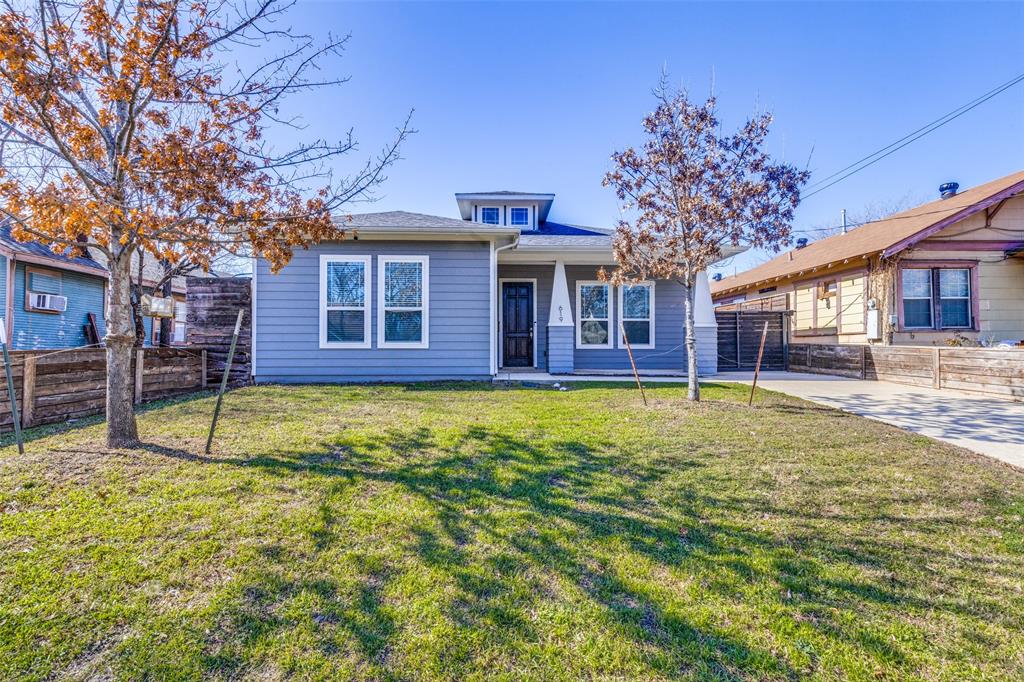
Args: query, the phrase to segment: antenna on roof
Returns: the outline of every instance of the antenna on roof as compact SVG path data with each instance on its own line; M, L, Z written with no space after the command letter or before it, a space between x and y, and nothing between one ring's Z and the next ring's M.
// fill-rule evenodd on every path
M848 232L847 221L847 212L845 208L841 210L842 218L842 234L846 234Z

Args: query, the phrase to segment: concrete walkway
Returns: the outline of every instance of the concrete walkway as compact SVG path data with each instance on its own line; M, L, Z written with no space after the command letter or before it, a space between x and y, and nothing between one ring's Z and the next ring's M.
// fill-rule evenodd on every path
M822 375L782 372L762 372L758 382L760 388L777 391L880 421L939 440L1024 468L1024 403L1014 402L945 389L939 390L875 381L863 381ZM708 378L708 382L750 382L753 373L724 373Z

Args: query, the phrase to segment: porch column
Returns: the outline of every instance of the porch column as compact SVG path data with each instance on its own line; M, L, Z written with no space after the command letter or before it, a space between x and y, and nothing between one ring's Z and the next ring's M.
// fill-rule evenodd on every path
M550 374L571 374L574 370L574 325L564 264L560 259L555 264L547 329L547 369Z
M708 375L717 373L718 356L717 351L717 326L707 272L703 270L697 274L696 283L694 317L698 348L698 371L700 375Z

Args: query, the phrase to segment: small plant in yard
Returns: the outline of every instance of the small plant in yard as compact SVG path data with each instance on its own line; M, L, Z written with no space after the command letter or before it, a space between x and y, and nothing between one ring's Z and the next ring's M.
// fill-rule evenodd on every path
M742 245L776 249L788 239L795 209L810 172L773 159L764 149L772 118L767 112L751 118L735 133L723 135L714 96L701 103L691 101L687 93L671 89L665 75L654 92L658 107L642 121L646 139L640 150L630 148L612 155L613 169L604 177L604 185L613 187L630 219L620 221L612 244L617 268L601 275L618 285L653 279L675 279L686 288L685 341L688 359L689 400L700 400L697 372L697 343L694 314L697 275L719 259L724 246Z
M746 409L747 386L705 384L705 402L686 403L684 385L650 385L651 407L621 399L629 385L574 383L572 391L525 390L464 383L396 386L257 386L236 390L224 408L214 455L201 456L213 398L206 394L140 410L141 447L105 452L99 418L75 429L30 429L28 455L0 447L0 679L681 680L1006 680L1020 678L1024 636L1024 473L961 450L845 413L764 391L757 411Z

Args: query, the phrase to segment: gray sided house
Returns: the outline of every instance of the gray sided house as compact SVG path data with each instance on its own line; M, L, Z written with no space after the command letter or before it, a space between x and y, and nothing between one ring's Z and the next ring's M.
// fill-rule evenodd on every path
M598 269L613 267L610 230L555 223L547 219L555 195L512 192L456 194L461 220L399 211L356 215L346 224L347 238L302 250L276 275L262 259L255 264L253 316L253 371L256 382L346 382L484 379L526 372L556 375L630 372L630 364L623 332L630 342L638 367L646 374L685 375L687 365L684 338L685 289L675 281L654 281L616 288L598 280ZM716 328L706 275L700 274L696 313L700 373L707 375L717 372Z

